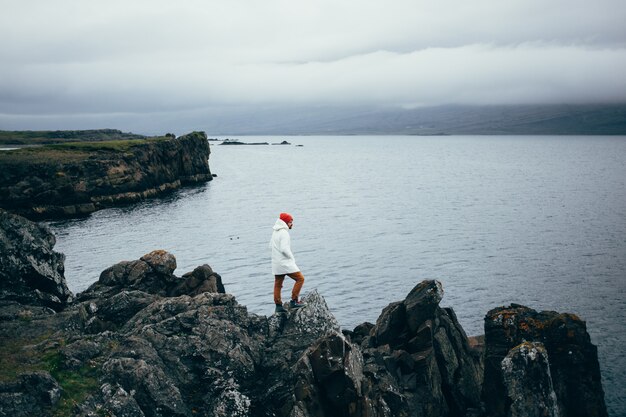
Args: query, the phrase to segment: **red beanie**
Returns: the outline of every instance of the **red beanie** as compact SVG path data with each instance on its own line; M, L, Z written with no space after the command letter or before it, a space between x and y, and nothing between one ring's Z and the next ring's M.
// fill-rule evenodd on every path
M293 217L290 214L286 213L280 213L280 219L284 221L286 223L292 222L293 221Z

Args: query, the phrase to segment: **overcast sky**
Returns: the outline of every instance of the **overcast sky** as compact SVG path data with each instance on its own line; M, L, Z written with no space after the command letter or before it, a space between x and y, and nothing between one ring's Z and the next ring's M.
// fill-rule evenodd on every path
M406 0L305 0L145 0L0 0L0 128L44 126L46 119L57 128L65 119L68 129L78 119L195 113L222 106L381 105L409 108L446 104L505 104L626 102L626 1L622 0Z

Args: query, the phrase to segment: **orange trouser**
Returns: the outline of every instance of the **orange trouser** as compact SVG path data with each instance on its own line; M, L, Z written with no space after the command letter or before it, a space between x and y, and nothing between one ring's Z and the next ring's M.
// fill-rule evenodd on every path
M304 282L304 276L300 271L292 273L279 275L275 275L274 296L274 300L275 304L282 304L281 297L281 292L285 276L288 276L294 280L295 280L294 287L293 285L291 300L297 300Z

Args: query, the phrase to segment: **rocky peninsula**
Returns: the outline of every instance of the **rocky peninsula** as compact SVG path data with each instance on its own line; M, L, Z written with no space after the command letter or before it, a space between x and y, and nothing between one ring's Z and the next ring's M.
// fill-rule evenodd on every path
M208 162L210 150L205 132L195 132L176 138L172 133L162 137L148 138L139 138L108 130L104 131L87 131L82 136L68 132L36 138L40 146L0 152L0 207L32 219L85 215L103 208L131 203L177 189L184 185L202 183L213 179ZM30 143L27 136L20 144ZM4 138L5 144L10 142L8 138Z
M173 254L158 249L136 260L121 262L104 270L96 283L75 297L67 288L63 274L63 256L53 251L55 239L46 227L0 209L0 416L256 416L263 417L400 416L543 417L607 416L596 350L586 330L585 322L572 314L536 310L518 305L494 308L485 315L485 336L467 337L452 308L439 307L445 291L437 280L417 282L404 300L392 302L381 313L376 323L364 323L351 330L342 330L321 294L313 290L304 297L305 307L268 317L251 314L223 287L221 276L205 264L176 277L176 260Z

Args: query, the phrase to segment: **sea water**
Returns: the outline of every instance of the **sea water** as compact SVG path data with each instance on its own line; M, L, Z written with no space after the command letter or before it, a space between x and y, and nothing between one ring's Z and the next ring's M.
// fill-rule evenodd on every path
M467 334L482 334L484 314L494 307L518 303L535 309L574 313L585 320L593 342L598 348L607 402L611 416L626 415L626 402L623 389L626 384L626 202L626 137L550 136L367 136L329 137L240 137L240 141L277 143L287 139L292 145L226 146L211 141L210 168L217 177L212 182L128 207L98 211L88 218L50 223L58 239L56 250L66 254L66 277L71 290L78 293L97 280L101 271L122 260L134 260L155 249L165 249L176 256L178 277L206 263L222 276L225 288L253 313L269 316L273 311L269 242L272 226L281 211L293 214L292 249L306 280L303 292L317 288L343 327L349 329L365 321L375 322L382 309L391 302L403 299L415 285L425 279L441 280L445 293L441 305L453 307ZM291 284L288 279L282 296L288 300Z

